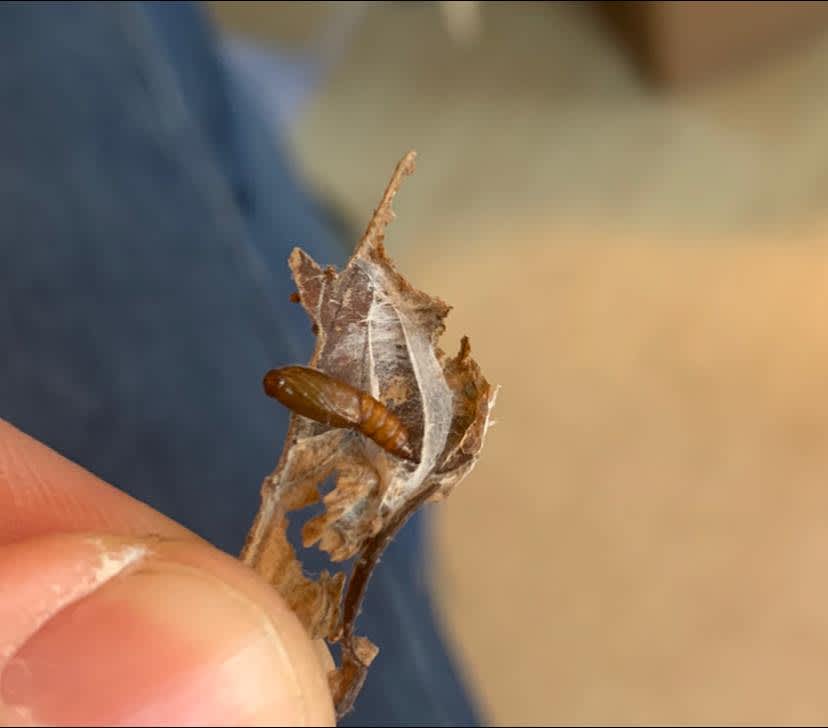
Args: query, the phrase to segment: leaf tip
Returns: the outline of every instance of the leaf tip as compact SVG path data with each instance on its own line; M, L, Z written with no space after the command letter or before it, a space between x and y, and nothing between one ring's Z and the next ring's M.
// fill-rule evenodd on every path
M413 174L416 169L416 163L417 153L415 149L410 149L399 163L399 168L404 174L409 175Z
M457 358L458 362L462 363L468 360L470 356L471 350L470 342L468 336L464 335L461 339L460 348Z

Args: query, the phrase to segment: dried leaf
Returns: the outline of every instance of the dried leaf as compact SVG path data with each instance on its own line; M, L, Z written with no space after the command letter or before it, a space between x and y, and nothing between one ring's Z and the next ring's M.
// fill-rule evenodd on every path
M330 682L339 718L350 710L378 649L366 639L352 634L370 574L386 546L404 523L425 501L442 499L473 469L482 448L496 394L470 355L469 341L463 337L457 357L449 357L437 346L450 306L412 287L394 267L383 246L385 228L394 216L390 205L403 177L413 172L415 155L411 151L398 165L383 198L352 257L341 272L321 267L300 249L294 249L289 262L297 288L296 296L311 318L317 339L309 365L374 397L398 417L407 429L414 461L399 459L356 430L333 428L292 413L284 448L276 469L263 483L261 505L240 558L275 586L299 616L311 637L342 643L342 660ZM344 593L344 574L323 573L317 581L308 578L286 537L287 513L319 501L319 485L334 473L337 486L323 498L325 512L303 525L303 546L318 545L334 563L357 557Z

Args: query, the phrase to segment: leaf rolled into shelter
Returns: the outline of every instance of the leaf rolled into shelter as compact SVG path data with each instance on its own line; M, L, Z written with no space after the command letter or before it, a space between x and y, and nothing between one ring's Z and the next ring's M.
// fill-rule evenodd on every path
M385 547L405 522L425 501L443 499L473 469L483 445L496 395L471 356L468 339L462 338L457 356L449 357L438 345L450 307L441 300L416 289L396 269L383 248L385 229L393 217L391 204L403 177L413 172L415 153L409 152L398 165L384 195L353 255L342 271L322 267L297 247L288 260L297 288L297 298L310 317L316 337L315 349L307 366L377 400L401 423L412 458L401 457L356 428L346 427L292 413L287 436L276 469L263 481L261 505L240 558L274 585L297 613L311 637L342 645L342 661L330 681L339 718L350 710L378 649L365 638L354 635L354 625L372 571ZM319 485L334 474L335 488L323 498L324 512L303 525L303 546L319 546L334 563L355 558L346 589L345 574L324 572L316 581L307 576L287 538L288 513L319 501Z

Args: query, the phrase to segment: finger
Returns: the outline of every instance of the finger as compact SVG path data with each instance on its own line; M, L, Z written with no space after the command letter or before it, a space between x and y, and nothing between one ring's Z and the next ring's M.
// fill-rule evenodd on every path
M238 562L219 553L185 528L92 475L87 471L0 419L0 546L51 534L63 539L70 533L102 532L124 537L144 537L148 534L191 542L187 548L196 548L201 568L222 570L225 579L237 579L240 571L266 591L261 596L278 605L278 614L288 614L295 628L296 619L278 595ZM318 641L312 644L315 674L324 676L323 702L330 699L325 676L334 665L325 644ZM35 555L28 568L31 573L50 573ZM33 602L22 599L15 603L22 612L30 612ZM0 582L0 603L6 603L6 592ZM10 560L18 565L18 573L24 562L18 555ZM307 647L307 638L300 629L298 640ZM54 602L51 614L61 614L60 605ZM51 588L55 588L61 583L59 579L51 581ZM21 626L18 630L18 642L22 633L29 633ZM49 615L36 623L46 624L50 619ZM0 632L0 657L4 648ZM7 583L21 584L12 577ZM293 628L288 627L288 634L293 634ZM12 649L7 641L6 650Z
M107 725L334 725L333 711L326 675L299 621L273 590L231 558L196 541L151 540L76 533L43 536L0 547L0 724Z

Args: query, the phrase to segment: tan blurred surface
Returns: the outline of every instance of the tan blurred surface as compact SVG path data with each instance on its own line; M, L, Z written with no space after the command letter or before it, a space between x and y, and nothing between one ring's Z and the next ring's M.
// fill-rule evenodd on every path
M579 5L484 3L481 43L466 50L455 46L431 3L376 4L360 27L342 64L293 132L299 158L312 179L341 199L360 226L366 221L396 160L411 146L420 152L419 171L400 194L387 246L416 285L454 304L444 342L451 350L464 332L487 375L502 386L494 426L478 467L445 504L433 508L439 609L494 723L824 723L828 718L823 672L828 666L828 354L828 251L822 231L828 207L828 100L822 90L828 69L828 39L818 40L758 68L683 98L654 98ZM275 11L255 17L257 35L278 37L292 27Z
M828 663L828 390L828 291L828 256L819 245L690 247L627 241L616 235L566 233L567 245L551 230L523 233L536 246L441 263L441 269L411 270L418 284L447 296L455 306L447 339L470 332L474 352L492 380L501 384L495 425L477 471L435 512L439 602L493 718L498 724L581 723L823 723L828 713L824 676Z

